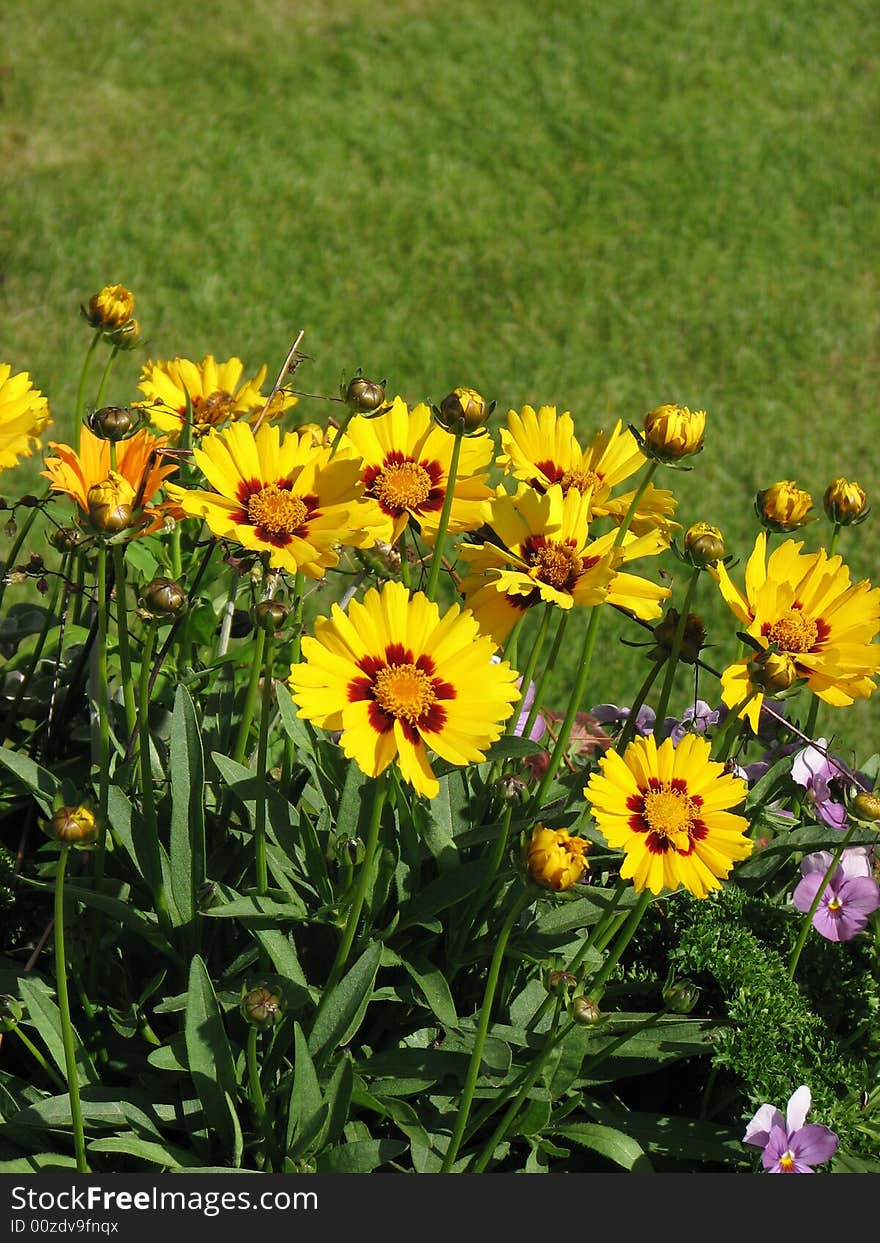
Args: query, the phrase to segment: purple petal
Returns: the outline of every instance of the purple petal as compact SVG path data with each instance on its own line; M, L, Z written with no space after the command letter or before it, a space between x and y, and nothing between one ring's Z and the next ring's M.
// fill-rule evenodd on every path
M843 804L836 802L830 797L822 800L816 799L814 806L816 816L821 822L834 829L840 830L846 828L848 824L846 809Z
M789 1152L788 1136L783 1126L774 1125L770 1133L762 1155L762 1163L765 1169L770 1169L778 1164L781 1158Z
M774 1127L784 1129L784 1120L780 1111L772 1105L762 1104L748 1124L742 1142L761 1147L765 1147L769 1139L770 1132Z
M786 1127L790 1135L802 1128L811 1105L811 1091L806 1085L800 1085L788 1100L786 1111Z
M844 850L839 864L848 878L861 877L871 877L873 869L868 849L864 847L851 847Z
M797 885L792 896L792 900L796 909L802 913L807 913L810 909L817 894L822 886L823 872L810 872Z
M807 746L801 750L794 756L791 772L792 781L806 789L810 788L818 776L824 775L831 776L825 756L814 746ZM819 743L823 746L827 746L826 739L819 739Z
M798 1162L813 1166L829 1160L837 1150L839 1143L837 1135L824 1125L810 1124L802 1127L790 1137L791 1152Z
M626 720L630 714L630 709L627 707L619 707L613 704L600 704L590 708L589 713L601 724L611 724Z
M838 896L843 908L849 913L862 915L866 918L880 907L880 886L870 877L861 876L849 877L844 876L838 891Z
M636 717L636 732L641 736L647 736L653 732L656 719L656 713L649 705L643 705L639 710Z
M827 872L832 862L833 856L830 851L820 851L809 854L803 858L800 865L803 876L806 876L811 873L818 872L823 875Z

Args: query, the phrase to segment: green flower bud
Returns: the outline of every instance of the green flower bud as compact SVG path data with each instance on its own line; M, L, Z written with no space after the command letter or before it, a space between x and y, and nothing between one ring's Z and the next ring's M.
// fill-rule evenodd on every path
M290 609L284 602L274 599L268 599L257 604L254 609L254 619L256 626L268 632L273 634L282 628L290 614Z
M696 568L704 568L724 558L725 552L724 541L720 529L704 522L697 522L685 532L684 543L687 559Z
M573 999L570 1009L570 1016L577 1024L585 1026L595 1026L601 1021L602 1015L598 1005L590 996L580 996Z
M699 997L700 990L690 979L673 979L662 988L662 998L668 1009L677 1014L689 1014L694 1008Z
M692 664L696 662L705 643L706 631L704 622L698 615L691 613L687 617L679 655L681 661ZM663 618L654 628L653 634L658 645L647 654L654 660L665 660L671 651L680 616L679 611L674 608L669 608Z
M125 323L111 330L104 332L104 339L117 349L125 351L133 350L140 344L142 335L140 324L136 318L131 318Z
M487 404L481 395L474 389L465 387L457 387L443 399L439 408L434 411L437 422L447 430L454 432L472 433L483 427L494 409L495 403Z
M179 583L175 580L163 577L157 577L150 581L143 590L141 601L143 608L154 617L173 616L185 611L188 602L185 592Z
M82 537L81 531L74 527L64 527L55 529L50 537L50 541L54 548L62 553L72 551L80 544Z
M23 1008L21 1002L11 994L0 995L0 1033L12 1032L19 1024L23 1015Z
M49 836L63 844L86 849L95 843L98 835L98 827L94 814L84 805L71 806L65 805L56 809L46 827Z
M373 382L361 376L356 376L349 383L344 395L344 401L354 410L359 413L370 413L378 410L385 402L385 394L384 383Z
M576 976L568 972L557 970L550 970L546 973L545 984L548 992L555 995L561 993L570 991L577 986L578 981Z
M251 989L243 995L240 1005L240 1012L248 1023L261 1029L270 1028L279 1022L282 1016L283 1004L280 995L265 985L260 985Z

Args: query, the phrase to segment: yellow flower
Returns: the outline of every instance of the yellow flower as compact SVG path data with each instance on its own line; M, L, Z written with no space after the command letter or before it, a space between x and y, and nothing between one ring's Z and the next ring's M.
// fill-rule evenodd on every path
M556 891L568 890L580 880L587 867L584 856L590 844L586 839L572 836L566 829L554 830L537 825L533 831L527 849L527 864L530 876L538 884Z
M195 463L215 491L190 490L171 485L167 490L186 516L203 518L216 536L233 540L246 549L268 553L270 565L317 579L340 561L334 545L367 546L375 541L369 526L373 514L359 499L362 493L360 459L341 449L330 459L331 448L314 446L310 433L281 435L279 427L264 423L255 434L246 422L233 422L220 432L211 432L193 451Z
M520 413L510 409L507 429L500 430L503 451L495 460L503 469L540 493L558 484L565 495L571 488L590 496L588 519L607 516L619 525L628 511L634 492L613 497L612 492L616 485L635 474L645 463L646 459L632 433L618 421L609 435L601 430L585 450L575 436L572 416L568 412L558 415L555 407L543 406L537 412L526 404ZM671 520L677 505L672 492L648 484L629 527L637 535L658 527L669 538L680 525Z
M402 778L429 799L440 791L428 758L429 748L449 764L462 765L482 762L490 745L498 739L518 697L517 672L506 662L493 662L494 643L480 634L474 616L454 605L441 616L438 606L420 592L411 596L399 582L388 582L381 590L369 589L362 602L352 601L346 614L334 604L331 617L316 620L314 637L302 638L303 661L291 667L290 685L301 716L327 730L341 731L340 746L368 776L379 776L396 758Z
M39 436L50 420L48 401L39 390L32 388L28 372L11 375L11 367L7 364L0 364L0 470L15 466L20 458L29 456L41 447Z
M93 486L103 484L111 476L111 448L109 442L94 435L86 425L81 426L79 451L66 444L48 442L58 456L45 459L46 470L41 473L50 480L52 490L67 494L85 514L90 513L89 494ZM162 450L168 438L152 436L145 428L128 439L116 445L117 462L116 472L128 485L132 497L146 522L138 534L145 534L159 526L163 520L165 507L149 505L167 477L176 471L176 465L162 465Z
M620 873L622 879L632 879L636 891L677 890L681 885L698 898L706 897L730 872L734 863L749 856L754 844L745 835L749 821L729 811L745 799L747 783L725 771L723 764L709 760L711 743L695 734L686 734L677 747L669 737L658 747L653 736L633 740L622 756L610 749L599 761L601 772L594 772L584 790L598 827L612 848L624 850L626 857Z
M253 378L242 383L243 362L235 357L218 364L212 355L207 355L200 365L183 358L166 361L148 361L142 369L138 386L148 400L138 404L148 409L153 424L178 439L186 412L188 393L192 410L193 436L198 437L223 424L238 420L254 421L259 418L267 397L260 391L267 371L265 363ZM292 394L281 391L273 398L264 420L274 419L298 400Z
M866 494L859 484L841 477L833 480L824 493L823 500L824 509L830 521L836 525L853 525L863 520L869 513Z
M106 479L91 486L87 494L87 505L90 522L96 530L104 533L111 534L124 530L131 524L135 497L134 488L126 479L112 469Z
M363 460L362 477L366 496L377 516L376 538L387 543L395 543L412 517L418 524L425 540L433 543L444 502L455 438L433 423L428 405L420 404L410 410L400 397L396 397L388 411L371 417L359 415L352 418L340 442L352 448ZM488 436L462 440L448 531L453 534L479 526L482 501L488 497L487 469L492 456L492 441Z
M872 679L880 666L880 645L871 643L880 628L880 589L872 588L868 579L851 585L849 571L839 556L829 557L824 549L812 554L801 553L802 543L786 540L767 557L767 535L761 531L746 566L744 593L735 586L722 562L711 570L729 607L759 647L791 656L797 677L806 679L806 686L823 701L834 706L847 706L857 698L869 697L876 687ZM756 732L763 695L750 674L752 657L746 657L725 669L722 678L722 699L731 710L756 693L742 713Z
M756 512L763 525L773 532L784 532L795 530L812 520L808 516L813 503L811 495L807 491L800 489L794 481L784 480L775 483L769 488L758 492L756 499Z
M90 298L87 311L82 309L92 327L112 330L119 328L132 318L135 302L134 295L122 284L107 285Z
M665 404L655 408L646 415L644 421L644 447L646 454L663 463L675 462L702 450L706 419L706 411L695 411L673 404Z
M91 845L97 839L98 831L95 817L89 808L83 805L68 805L56 809L47 826L48 834L64 845L81 846Z
M635 557L661 552L667 545L658 530L638 537L629 535L616 547L614 529L591 541L588 526L589 495L572 488L564 496L560 485L554 485L543 495L522 485L514 498L500 490L484 508L483 519L498 538L479 545L464 545L460 553L473 572L459 585L468 605L478 617L481 628L498 642L502 642L524 610L543 601L568 610L575 606L596 606L607 600L630 610L645 621L660 616L660 602L668 598L670 590L618 570L618 565Z

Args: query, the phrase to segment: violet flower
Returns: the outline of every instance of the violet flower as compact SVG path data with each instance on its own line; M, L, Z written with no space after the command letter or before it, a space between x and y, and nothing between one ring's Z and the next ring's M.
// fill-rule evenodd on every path
M792 780L806 791L806 802L811 803L817 819L831 828L842 829L847 827L846 809L839 796L839 785L842 779L850 775L848 769L838 761L832 761L825 753L828 744L824 738L819 738L816 745L810 745L798 751L794 758L791 771Z
M621 707L611 704L601 704L591 708L588 713L601 724L605 725L609 724L624 723L631 714L631 709L625 706ZM656 716L654 710L647 705L643 705L639 709L636 717L635 734L644 737L653 733Z
M688 732L693 732L704 735L710 727L719 724L727 713L727 709L723 705L714 711L707 702L697 699L695 703L685 710L680 720L674 717L666 718L664 722L664 735L669 735L676 747Z
M811 1094L807 1085L802 1085L788 1099L785 1119L778 1109L768 1104L762 1104L748 1125L742 1142L761 1148L763 1168L771 1173L815 1173L812 1167L830 1159L836 1151L839 1143L838 1137L827 1127L817 1124L804 1125L811 1103Z
M522 736L535 699L536 691L536 684L531 680L522 702L522 709L513 732L518 737ZM539 711L529 732L529 740L539 742L546 731L546 722ZM521 677L516 684L521 688L522 681Z
M812 926L826 939L837 942L849 941L866 927L870 915L880 907L880 887L873 878L867 851L859 846L844 850L839 864L829 878L812 919ZM831 864L833 856L830 852L822 851L807 855L801 862L802 877L793 894L794 907L803 913L808 912Z

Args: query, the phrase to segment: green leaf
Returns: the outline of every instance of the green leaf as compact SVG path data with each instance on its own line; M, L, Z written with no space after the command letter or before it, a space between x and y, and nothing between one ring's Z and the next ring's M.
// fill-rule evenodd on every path
M508 758L523 758L537 753L545 749L542 743L511 735L503 737L490 747L485 759L490 762Z
M190 930L198 912L198 893L205 877L204 757L199 727L191 697L184 686L178 684L175 695L170 738L169 773L172 800L169 855L171 874L171 887L181 924Z
M22 976L19 982L19 989L22 1001L26 1004L29 1018L37 1029L52 1059L66 1081L66 1065L63 1042L61 1016L59 1008L51 998L45 985L32 977ZM82 1086L89 1083L98 1083L98 1076L91 1059L74 1028L73 1032L78 1083Z
M427 1002L432 1012L443 1026L449 1028L456 1028L459 1022L452 995L445 977L439 968L429 963L417 964L402 958L402 964L408 972Z
M485 877L485 860L475 860L446 873L426 886L415 899L401 907L398 933L413 925L422 923L455 906L477 890Z
M286 933L278 929L264 929L252 926L251 930L253 935L268 955L275 969L287 982L298 986L303 989L309 989L308 983L301 967L294 943Z
M52 774L21 753L0 746L0 764L14 774L25 787L30 791L45 814L50 816L53 808L53 801L61 788L61 782Z
M393 1140L374 1140L358 1140L329 1149L320 1155L317 1162L317 1172L347 1174L368 1173L403 1153L408 1146L405 1142Z
M596 1152L613 1163L629 1171L643 1173L655 1171L643 1150L637 1142L622 1132L614 1128L592 1123L571 1123L559 1128L554 1128L552 1133Z
M236 1081L233 1060L216 995L203 960L197 954L191 962L185 1020L185 1034L189 1072L204 1110L208 1125L231 1141L234 1137L234 1130L230 1123L227 1097L235 1095Z
M64 1154L46 1153L35 1153L25 1156L0 1162L0 1174L22 1174L60 1170L77 1169L77 1163L75 1158Z
M234 918L242 921L259 920L263 922L269 921L276 924L280 922L301 922L310 918L310 911L299 898L293 898L288 902L280 902L267 897L257 895L241 896L229 902L212 906L201 913L207 918Z
M354 1075L352 1062L348 1056L343 1055L338 1060L329 1081L324 1090L324 1098L328 1111L326 1120L313 1147L315 1151L320 1151L326 1144L335 1142L342 1134L347 1121L354 1086Z
M286 1149L288 1155L294 1158L302 1155L307 1151L310 1140L316 1138L327 1115L327 1111L321 1091L317 1073L309 1050L307 1040L300 1025L297 1021L294 1025L294 1075L288 1106Z
M305 722L298 717L298 709L289 692L282 682L276 682L276 694L282 727L294 743L296 747L296 758L301 760L307 757L312 758L314 754L312 737Z
M316 1018L308 1039L308 1046L314 1060L319 1064L332 1049L350 1040L360 1024L369 1003L382 954L382 945L373 941L327 997L323 1008Z
M144 1160L151 1164L165 1167L183 1169L199 1169L201 1164L192 1153L180 1148L155 1141L145 1140L133 1134L124 1135L93 1140L88 1145L89 1152L108 1153L123 1153Z

